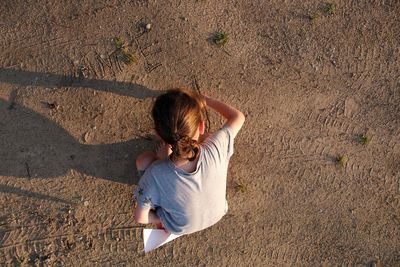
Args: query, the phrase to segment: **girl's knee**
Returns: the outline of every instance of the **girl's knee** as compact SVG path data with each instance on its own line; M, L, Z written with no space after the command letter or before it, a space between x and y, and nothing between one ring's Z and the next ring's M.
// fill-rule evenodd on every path
M146 151L139 155L136 160L136 166L137 170L142 171L146 170L153 162L157 159L155 154L153 153L155 152Z

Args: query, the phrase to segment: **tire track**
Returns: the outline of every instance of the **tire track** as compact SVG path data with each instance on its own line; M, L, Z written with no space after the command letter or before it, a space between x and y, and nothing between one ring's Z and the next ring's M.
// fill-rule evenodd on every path
M12 239L15 241L20 241L11 245L1 246L0 249L0 262L7 264L11 264L17 260L22 264L33 253L40 255L46 259L50 254L60 253L65 254L81 253L82 248L84 251L90 249L96 252L105 255L126 254L130 254L133 252L139 253L141 248L138 244L141 244L141 234L142 228L138 227L126 227L122 228L110 228L105 230L93 231L83 234L65 234L54 236L50 236L40 239L30 239L23 242L21 239ZM18 237L19 233L13 233L8 236Z
M290 129L280 128L274 128L266 129L265 133L266 139L264 144L266 157L279 160L278 166L272 166L270 172L295 177L303 177L307 171L326 173L332 172L332 168L338 168L335 163L334 159L338 154L343 153L348 157L348 161L345 165L343 169L347 176L357 180L367 179L379 184L383 178L386 184L396 185L396 177L399 171L395 163L390 163L399 155L400 145L400 138L398 133L393 133L386 129L379 129L369 134L370 138L373 137L372 143L367 145L362 145L356 141L357 136L366 132L366 128L345 118L334 117L327 112L324 114L309 113L308 120L312 122L300 130L303 132L300 136L295 128ZM320 133L318 138L308 137L305 129L314 129L318 127ZM332 107L327 109L331 114L335 111L344 109L342 104L333 104ZM351 155L346 153L346 146L350 146L354 151ZM392 164L389 168L387 164Z

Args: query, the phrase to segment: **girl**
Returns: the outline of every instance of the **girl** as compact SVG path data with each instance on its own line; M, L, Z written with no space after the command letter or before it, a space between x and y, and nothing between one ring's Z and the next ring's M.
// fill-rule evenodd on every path
M186 89L170 90L157 98L153 107L152 112L156 133L166 143L155 152L145 152L136 159L136 166L139 173L143 173L135 193L137 201L135 216L137 222L142 224L153 223L169 232L179 235L192 233L206 228L218 222L227 212L226 189L228 162L233 153L233 141L243 124L245 119L243 114L236 109L217 100L203 96ZM205 106L212 108L227 120L222 128L207 137L204 133L205 127Z

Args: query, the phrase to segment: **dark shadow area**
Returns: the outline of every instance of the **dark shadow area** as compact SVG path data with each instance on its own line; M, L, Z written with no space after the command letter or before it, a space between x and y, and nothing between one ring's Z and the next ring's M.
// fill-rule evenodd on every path
M49 73L43 73L21 70L8 69L0 68L0 82L15 84L22 86L29 86L52 87L58 88L65 87L80 87L91 88L96 90L114 93L122 95L134 97L140 99L144 99L150 97L155 97L163 92L156 90L151 90L144 86L132 83L114 81L91 79L73 76L67 76Z
M134 139L122 142L110 144L90 145L80 143L61 127L36 112L15 103L11 109L6 101L0 99L0 175L30 178L46 178L64 175L69 169L74 169L82 173L92 176L117 182L129 184L137 183L135 171L135 158L143 151L151 146L151 141L144 139Z
M73 204L72 202L56 197L33 192L5 185L0 185L0 192L4 193L8 193L15 194L20 196L37 198L38 199L50 201L65 204Z

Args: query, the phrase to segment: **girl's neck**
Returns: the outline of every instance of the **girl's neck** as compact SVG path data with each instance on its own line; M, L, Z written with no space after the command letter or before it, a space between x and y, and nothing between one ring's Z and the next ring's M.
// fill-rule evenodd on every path
M176 167L185 171L189 173L191 173L195 171L197 166L197 163L199 159L199 155L192 161L187 160L189 159L178 159L174 161L171 158L171 161L175 166Z

